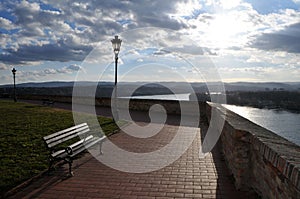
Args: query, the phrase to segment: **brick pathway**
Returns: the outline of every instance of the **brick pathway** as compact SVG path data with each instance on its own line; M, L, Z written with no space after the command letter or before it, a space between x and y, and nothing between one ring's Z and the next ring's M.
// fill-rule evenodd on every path
M249 198L250 196L243 192L235 190L234 186L220 155L217 149L216 149L204 159L198 159L198 152L200 141L199 133L190 148L176 161L170 165L160 170L148 173L135 174L118 171L104 165L98 161L87 152L82 158L75 161L73 168L75 176L70 178L66 178L67 169L67 165L60 167L50 176L46 176L34 182L29 186L23 190L15 194L12 198L231 198ZM113 142L121 147L131 151L147 152L152 151L167 144L174 136L178 127L174 126L166 125L160 133L150 138L144 139L132 138L121 132L109 137ZM103 146L105 151L105 143Z

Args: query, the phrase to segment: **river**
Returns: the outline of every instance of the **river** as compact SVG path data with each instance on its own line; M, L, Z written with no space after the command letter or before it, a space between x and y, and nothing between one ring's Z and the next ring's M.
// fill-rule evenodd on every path
M300 146L300 114L290 112L282 110L262 109L250 107L231 105L223 105L228 109L257 124L265 128L270 130L279 135Z
M265 128L270 130L275 133L279 135L300 146L300 114L290 112L282 110L262 109L250 107L231 105L223 105L227 108L232 111ZM175 95L164 95L142 96L135 96L130 98L143 99L153 99L168 100L172 100L189 101L189 94L177 94Z

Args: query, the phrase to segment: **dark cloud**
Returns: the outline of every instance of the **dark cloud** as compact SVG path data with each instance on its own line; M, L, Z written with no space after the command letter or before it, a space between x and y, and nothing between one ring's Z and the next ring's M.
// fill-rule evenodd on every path
M167 16L157 16L153 15L155 16L144 16L140 18L139 19L140 24L143 26L152 26L164 28L175 30L179 30L180 29L189 27L187 25L174 20L172 20ZM165 22L168 21L168 23Z
M75 46L69 45L62 41L57 42L59 43L40 45L20 45L17 51L11 49L6 51L8 53L0 54L0 58L4 63L17 64L24 64L27 62L42 61L40 60L51 61L58 61L62 62L73 61L82 61L92 49L92 46L79 45Z
M300 23L296 23L287 27L283 30L277 32L271 33L267 33L263 34L254 40L250 45L252 47L264 50L284 51L292 53L300 53Z
M170 16L170 13L176 13L176 3L180 2L184 2L187 0L176 0L171 3L167 1L151 0L145 0L141 2L140 0L121 1L117 0L103 0L101 1L87 1L83 4L75 4L78 6L74 6L73 1L65 3L60 3L60 7L64 10L67 16L74 16L74 13L79 13L83 16L76 18L76 22L87 24L91 22L90 19L97 15L103 17L100 21L105 21L104 17L105 18L110 18L114 22L122 20L130 20L129 26L134 26L138 24L138 27L152 26L159 27L167 28L175 30L186 27L185 23L178 21ZM53 2L49 1L50 5ZM94 26L95 24L93 21L92 23Z

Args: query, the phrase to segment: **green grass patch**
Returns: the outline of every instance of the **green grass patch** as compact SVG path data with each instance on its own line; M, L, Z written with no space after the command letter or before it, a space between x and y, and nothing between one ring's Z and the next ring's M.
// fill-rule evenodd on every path
M48 168L48 156L49 152L44 143L42 138L47 135L70 127L74 125L73 116L71 111L62 110L49 107L35 105L24 103L17 103L0 100L0 116L1 114L0 126L0 195L4 194L4 193L28 179L40 173L40 172ZM119 128L110 120L112 119L102 117L97 117L98 120L105 134L111 133Z

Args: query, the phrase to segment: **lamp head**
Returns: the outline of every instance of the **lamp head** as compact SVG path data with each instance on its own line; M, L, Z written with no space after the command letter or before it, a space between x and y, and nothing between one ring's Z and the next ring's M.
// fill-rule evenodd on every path
M117 55L119 54L122 41L122 40L117 37L119 36L115 36L115 38L111 40L113 49L116 56Z
M12 72L15 76L17 70L14 68L13 67Z

